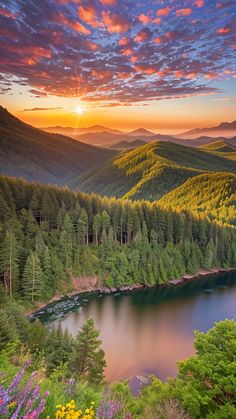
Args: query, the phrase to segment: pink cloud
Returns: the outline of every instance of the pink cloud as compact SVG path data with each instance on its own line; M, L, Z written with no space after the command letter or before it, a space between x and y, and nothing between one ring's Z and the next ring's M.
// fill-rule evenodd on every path
M127 56L132 54L133 52L134 51L130 48L128 48L122 51L122 55Z
M200 8L204 6L204 0L196 0L195 4L196 6L196 7Z
M224 35L230 32L231 30L228 28L221 28L217 30L216 29L216 33L222 35Z
M161 37L157 37L153 39L154 42L158 44L160 44L162 41Z
M183 8L185 9L180 9L176 10L176 15L177 17L182 16L187 16L191 14L192 13L192 9L190 8Z
M161 19L160 18L156 18L151 22L154 23L160 24L161 23Z
M100 3L103 5L115 5L116 4L116 0L100 0Z
M118 43L120 46L124 46L128 45L128 44L130 41L131 40L127 37L122 37L118 42Z
M138 42L143 42L148 40L151 36L151 33L149 29L148 28L144 28L146 29L141 30L136 36L134 39L134 41L140 43Z
M139 21L144 24L147 24L151 22L151 20L150 16L146 15L143 13L139 15L138 18Z
M117 14L112 14L109 12L103 11L102 13L102 17L103 21L107 28L108 32L113 33L120 33L128 31L128 30L130 27L130 26L127 20L122 16L116 15Z
M157 12L157 16L165 16L169 15L172 9L168 6L167 7L159 9Z
M3 16L10 18L11 18L15 19L16 17L16 15L8 10L4 8L0 8L0 15Z
M217 74L213 73L206 73L205 76L205 78L209 79L213 79L217 78Z
M88 29L83 25L79 22L70 21L70 20L65 17L61 12L58 16L58 20L65 25L76 31L85 34L83 35L88 35L92 32Z

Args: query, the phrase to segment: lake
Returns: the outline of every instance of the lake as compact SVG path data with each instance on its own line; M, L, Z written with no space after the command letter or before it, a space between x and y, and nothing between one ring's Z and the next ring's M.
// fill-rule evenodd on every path
M230 272L207 277L176 286L160 287L149 289L142 289L121 294L103 295L101 293L83 294L54 303L37 313L38 317L50 327L55 327L60 323L63 329L67 329L75 337L80 327L89 316L93 317L100 332L107 363L106 378L110 382L138 375L154 374L164 380L171 376L175 376L177 372L177 361L187 358L194 353L194 330L206 331L213 326L215 322L227 318L236 320L236 272Z

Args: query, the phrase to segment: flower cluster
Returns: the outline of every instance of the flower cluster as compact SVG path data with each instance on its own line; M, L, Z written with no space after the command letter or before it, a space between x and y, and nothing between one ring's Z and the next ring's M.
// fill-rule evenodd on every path
M45 405L45 398L42 398L40 394L40 389L35 383L38 376L38 372L33 372L30 377L28 381L23 388L20 388L20 385L25 373L27 366L31 363L28 360L23 367L14 378L12 382L6 390L0 385L0 417L2 418L9 419L7 418L16 419L20 418L27 419L37 419L44 409ZM44 397L48 397L48 392L46 392Z
M66 391L68 395L72 395L74 393L76 381L74 378L69 378L71 379L67 380L66 387Z
M97 418L102 419L112 419L121 409L121 402L115 401L110 398L109 393L105 393L100 405L97 410Z
M93 419L95 414L94 407L94 402L91 402L91 404L90 408L88 408L83 412L81 409L77 410L76 407L74 400L71 400L70 402L65 405L60 405L60 404L56 406L57 410L56 415L55 414L56 419L64 418L67 419L79 419L77 418L84 419Z

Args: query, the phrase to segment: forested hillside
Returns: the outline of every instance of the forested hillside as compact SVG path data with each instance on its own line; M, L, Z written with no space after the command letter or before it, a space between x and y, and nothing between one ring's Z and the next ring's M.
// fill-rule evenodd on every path
M155 141L146 145L142 146L118 156L98 167L73 180L71 186L76 189L82 190L86 192L95 192L103 195L121 197L132 199L146 199L152 201L156 200L168 192L179 186L189 178L197 175L203 172L214 171L218 172L220 171L236 173L236 166L235 162L225 158L200 149L185 146L167 142Z
M160 208L156 203L119 200L72 192L67 189L59 189L35 183L31 183L6 177L0 177L0 252L1 256L0 263L1 280L8 294L16 294L28 301L47 299L60 289L70 289L72 277L82 275L97 276L101 285L118 287L135 283L150 285L163 283L172 278L179 278L185 273L195 273L199 268L226 267L234 267L236 263L236 229L220 227L216 224L194 216L187 212L178 213Z
M214 220L220 223L224 224L224 223L236 226L236 176L228 173L207 173L199 175L187 180L184 184L175 189L163 197L158 203L164 208L182 211L188 208L188 210L195 214L200 214L206 217L210 220Z
M10 114L6 109L0 107L0 174L21 177L21 176L28 180L36 180L45 183L53 183L59 185L64 185L72 178L97 165L114 156L115 150L104 149L91 146L61 135L47 133L24 123Z

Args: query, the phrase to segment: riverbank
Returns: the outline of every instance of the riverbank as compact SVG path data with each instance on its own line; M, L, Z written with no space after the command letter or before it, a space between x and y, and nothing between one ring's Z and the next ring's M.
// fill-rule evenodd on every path
M135 284L127 286L116 288L101 287L97 286L97 277L91 277L93 278L87 277L75 278L72 284L78 286L72 291L64 294L58 293L54 295L51 299L46 302L40 302L36 303L32 309L26 313L27 316L31 316L51 304L60 301L64 298L69 298L81 294L99 292L103 294L112 294L117 292L121 292L134 291L139 289L152 288L159 286L175 286L180 285L186 282L193 281L204 277L211 276L221 273L225 273L232 272L236 271L236 268L230 268L226 269L222 268L213 268L209 270L200 269L194 274L184 274L181 278L168 280L168 283L151 286L146 285L142 284ZM85 280L89 280L88 285L85 289ZM79 286L82 282L83 286Z

